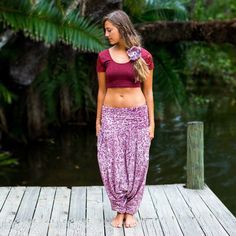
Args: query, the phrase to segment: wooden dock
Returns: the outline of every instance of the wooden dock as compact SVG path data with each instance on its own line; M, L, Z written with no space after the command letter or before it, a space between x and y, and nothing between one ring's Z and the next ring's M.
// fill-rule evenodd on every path
M70 236L125 236L153 236L170 235L177 236L181 235L198 236L204 235L221 236L229 235L236 236L236 219L211 190L205 184L203 190L194 190L185 188L183 184L174 184L172 185L152 185L146 186L144 197L139 210L135 217L138 219L138 225L134 228L128 229L124 227L119 229L111 227L110 223L115 214L111 209L107 195L103 187L99 186L89 187L26 187L22 186L16 187L0 187L0 236L22 235L41 236L47 235Z

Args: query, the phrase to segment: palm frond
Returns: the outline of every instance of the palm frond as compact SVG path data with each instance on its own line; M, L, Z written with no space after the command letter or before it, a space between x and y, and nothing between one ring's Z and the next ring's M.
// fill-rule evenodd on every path
M181 9L167 8L149 8L151 9L147 9L141 16L140 19L143 21L155 21L159 20L180 21L186 21L187 19L187 12Z
M12 1L8 1L4 6L5 0L0 5L0 21L2 21L17 31L22 30L26 36L30 36L33 40L42 40L48 45L52 45L59 41L61 41L67 44L72 45L74 49L79 49L83 51L88 51L97 52L101 50L105 47L105 43L102 29L93 23L87 18L80 16L78 10L75 9L69 12L69 14L65 14L66 10L64 10L62 5L59 4L60 1L52 1L50 2L42 0L35 1L29 5L30 1L22 0L17 4Z
M180 1L179 0L171 1L168 0L164 1L156 0L158 1L148 1L146 8L146 9L142 15L142 18L150 21L161 20L166 20L175 21L179 20L183 21L187 20L188 16L187 17L188 14L185 5Z
M69 4L67 8L65 9L67 9L65 14L68 15L69 14L76 9L80 2L80 0L72 0Z
M147 22L160 20L164 20L177 21L177 20L186 21L188 18L188 13L185 5L187 2L187 0L173 0L175 1L168 0L162 1L164 0L150 0L142 1L144 0L139 0L137 5L136 0L125 0L124 3L124 9L128 12L131 17L136 23L141 22Z
M169 103L169 102L173 103L180 109L184 106L187 100L186 90L185 88L182 80L179 73L178 74L179 69L176 62L173 58L168 51L163 48L159 48L158 51L158 60L156 64L157 64L157 69L154 71L158 74L154 76L154 94L158 101L166 102Z

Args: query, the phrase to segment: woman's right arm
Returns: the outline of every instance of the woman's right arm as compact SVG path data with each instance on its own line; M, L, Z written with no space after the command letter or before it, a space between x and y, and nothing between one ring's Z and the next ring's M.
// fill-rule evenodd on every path
M98 88L97 103L97 107L96 124L96 136L97 136L101 127L102 106L104 102L104 100L106 93L106 81L105 72L99 72L97 73L98 81Z

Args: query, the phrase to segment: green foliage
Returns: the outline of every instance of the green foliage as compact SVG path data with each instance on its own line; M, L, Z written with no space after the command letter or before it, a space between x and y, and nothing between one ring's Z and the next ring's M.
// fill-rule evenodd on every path
M160 20L179 21L184 21L188 20L188 13L184 4L186 2L184 1L172 1L168 0L164 1L160 0L155 0L157 1L148 1L147 8L147 9L144 14L144 19L152 21Z
M12 158L10 153L8 152L1 152L0 155L0 167L8 166L14 164L18 164L17 160L14 158Z
M193 103L197 105L205 105L210 103L211 101L209 98L202 95L195 95L194 97L193 95L192 102Z
M0 82L0 105L1 105L5 104L3 103L10 104L14 98L16 98L16 96L11 92L2 84Z
M59 50L51 49L49 53L49 58L48 56L47 64L45 67L33 82L33 86L39 91L45 110L45 115L47 123L55 122L55 123L59 124L58 107L59 106L58 102L60 98L60 88L70 82L74 77L71 68L71 63L69 63L63 59L63 55L60 55Z
M222 84L226 84L230 85L231 89L236 89L236 80L235 82L236 72L235 63L231 57L229 52L233 50L235 51L234 47L228 45L224 46L217 45L213 44L209 45L209 44L198 43L196 44L192 44L186 52L186 59L184 73L190 78L198 77L198 80L202 80L211 81L210 78L214 78L215 83Z
M57 116L57 102L58 98L56 92L58 89L58 84L59 82L52 77L50 73L50 69L47 65L37 77L34 81L32 86L34 86L40 93L43 105L45 106L45 112L46 122L49 123L53 121L58 123Z
M232 19L236 17L236 1L234 0L223 0L225 1L219 0L215 0L208 3L207 2L202 0L195 1L195 5L193 11L191 15L191 19L196 20L209 20L218 19L223 20L228 19Z
M1 178L3 182L7 183L9 180L9 174L14 172L16 171L15 168L12 168L13 164L14 166L19 164L17 160L17 159L11 157L11 154L8 152L0 152L0 178Z
M184 65L180 63L179 56L184 53L185 48L181 48L184 44L178 44L169 49L162 45L149 44L148 47L151 53L153 54L156 66L154 72L154 96L156 101L155 104L155 110L157 117L161 117L163 112L163 108L165 103L171 103L175 104L178 109L181 109L187 99L186 92L184 85L184 81L181 77L180 72ZM188 2L184 0L181 1L159 0L150 1L152 0L124 0L124 9L129 15L134 23L147 22L151 22L159 20L182 21L188 20L188 13L184 3ZM174 55L174 51L179 55ZM176 52L177 47L179 51ZM174 58L178 58L177 60Z
M158 117L162 116L167 103L175 104L177 108L181 110L188 100L187 94L189 89L188 85L192 82L191 78L195 78L195 82L203 79L210 80L220 81L233 86L228 86L236 89L235 72L235 49L220 45L220 46L188 43L166 44L159 45L155 44L147 44L147 47L154 57L155 62L154 85L155 110L158 114ZM54 44L60 41L82 50L100 51L104 47L103 34L101 29L93 25L91 21L82 17L76 11L73 5L74 1L66 0L36 0L7 1L5 0L0 2L0 21L8 25L17 31L22 30L26 34L36 40L42 40L48 45ZM44 106L47 123L52 123L59 124L59 110L60 92L63 86L68 86L70 93L73 113L81 108L86 111L91 111L95 112L96 103L92 89L89 73L91 70L91 65L83 54L76 54L74 60L68 62L59 51L51 47L47 64L36 79L33 84L40 93ZM146 22L153 22L158 20L183 21L189 20L189 18L202 20L215 18L219 19L223 19L226 13L222 9L228 4L228 13L227 17L233 16L235 5L234 1L230 0L220 3L218 0L207 6L204 1L197 1L193 10L193 15L189 15L188 11L191 1L184 0L180 1L160 0L124 0L124 9L131 17L133 23ZM211 101L207 98L198 94L192 94L189 101L200 106L207 106ZM11 102L7 89L0 84L0 101ZM216 2L218 2L218 9Z
M77 9L63 9L64 6L59 0L51 1L40 0L36 1L23 0L19 1L7 0L0 1L0 20L11 27L16 31L22 30L26 36L29 36L36 41L43 40L48 46L60 41L70 45L75 49L79 49L83 51L91 51L98 52L104 48L103 30L94 24L88 19L80 15Z
M91 111L95 112L96 102L92 93L91 84L89 78L89 73L91 70L91 65L84 62L88 60L84 59L86 55L81 54L77 54L72 61L68 62L65 59L58 49L54 50L52 48L49 54L48 63L45 68L36 79L33 83L33 85L40 93L45 110L45 114L47 123L49 124L53 123L58 125L60 124L59 117L59 108L60 92L63 86L67 86L69 89L71 101L71 109L73 113L82 108L87 111Z
M127 14L136 22L140 15L143 14L143 13L146 8L147 4L145 0L124 0L123 3L123 7Z
M157 50L157 56L158 60L155 64L157 65L155 78L158 81L154 81L156 89L157 89L156 93L157 99L163 102L171 103L175 103L176 107L180 109L183 105L184 106L187 99L186 92L184 84L184 80L181 77L181 76L180 72L182 68L182 64L179 64L177 60L173 56L173 52L164 48L160 48ZM155 53L154 51L154 55L155 57Z
M159 0L153 1L137 0L139 1L133 0L125 0L124 3L124 10L130 15L134 22L151 22L159 20L162 20L179 21L179 20L183 21L187 20L187 11L184 5L184 1L163 1Z
M198 1L200 0L196 1L195 2L195 3L193 11L191 17L193 19L204 20L206 16L205 7L207 6L204 6L204 2L202 0Z
M197 46L194 44L178 43L173 45L148 45L151 52L157 60L156 65L154 83L154 95L157 101L155 110L159 111L163 111L163 104L167 102L175 103L179 109L187 103L187 95L189 87L189 84L193 82L192 77L196 79L197 83L201 81L204 75L207 81L222 82L229 85L230 89L235 88L235 52L235 48L222 45L212 45L208 46L201 44ZM132 0L124 0L124 7L135 23L146 22L151 22L159 20L171 20L169 21L196 19L204 20L216 18L216 19L233 18L235 10L236 2L231 0L224 1L212 1L211 4L204 1L195 1L194 7L192 1L188 0L173 1L165 0L140 0L136 1ZM197 103L207 103L209 100L200 98L196 94L196 100L192 100ZM177 54L174 52L176 48L180 48ZM190 16L191 10L193 6L193 11ZM232 50L232 55L229 54Z
M91 84L92 73L93 69L92 71L91 64L87 62L89 59L89 55L78 55L76 59L76 69L77 67L76 73L77 71L76 77L78 85L78 87L80 90L80 103L74 103L77 104L76 109L80 107L80 108L84 105L85 110L87 111L91 111L96 112L96 99L93 94L93 91L91 85L96 83L92 82ZM95 66L94 69L95 71Z

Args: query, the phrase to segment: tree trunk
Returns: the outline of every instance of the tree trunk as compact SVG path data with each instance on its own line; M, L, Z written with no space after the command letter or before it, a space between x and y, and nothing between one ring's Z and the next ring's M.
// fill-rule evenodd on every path
M27 115L28 135L30 139L36 139L41 136L45 134L46 134L46 128L44 111L39 92L36 90L31 86L30 86L28 90L27 99Z
M96 21L101 21L102 17L113 10L121 9L122 7L122 0L104 0L106 1L96 0L83 0L83 3L85 6L84 11L84 13L85 15L90 17ZM84 3L85 1L87 2L85 3Z
M28 39L24 39L24 41L23 46L21 43L21 47L23 48L22 53L11 66L10 69L10 74L14 80L14 82L20 85L27 86L31 84L35 78L45 66L47 59L48 52L48 48L46 48L42 42L38 43Z
M57 73L68 73L74 66L75 62L75 58L76 52L70 46L62 44L58 44L55 48L56 57L59 58L58 62L57 62L55 67L59 67L54 69L59 71ZM72 116L73 116L71 108L72 108L72 100L73 100L70 89L68 78L67 78L61 86L60 88L59 99L60 97L59 106L59 112L60 120L62 124L68 122L66 121L72 120Z
M70 120L72 116L71 111L71 98L69 88L67 85L63 85L60 92L60 119L62 123L64 123Z
M186 22L171 22L167 21L161 22L138 24L135 26L138 32L143 36L143 40L147 42L166 43L174 43L182 41L202 41L216 43L227 43L236 44L236 19L231 20L221 21L217 20L205 22L190 21Z

